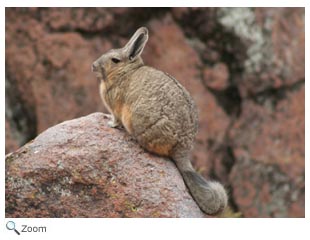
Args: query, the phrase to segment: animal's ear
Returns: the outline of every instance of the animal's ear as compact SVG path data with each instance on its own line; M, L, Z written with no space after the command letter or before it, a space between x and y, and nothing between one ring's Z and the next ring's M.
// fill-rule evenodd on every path
M138 29L128 42L123 49L125 53L129 60L133 60L137 58L142 52L148 39L148 32L147 28L143 27L142 27Z

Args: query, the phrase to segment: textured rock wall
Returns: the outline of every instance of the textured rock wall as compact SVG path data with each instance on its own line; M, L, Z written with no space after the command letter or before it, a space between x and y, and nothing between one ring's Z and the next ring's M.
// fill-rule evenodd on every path
M150 31L150 38L143 55L146 64L156 67L174 76L189 90L198 106L200 114L199 123L199 131L192 157L196 167L203 175L217 178L224 182L230 193L232 209L247 217L304 217L304 170L305 164L304 85L305 79L304 8L161 8L156 9L140 8L26 8L6 8L6 152L11 152L28 141L47 128L64 120L76 118L97 111L105 111L99 99L98 84L90 71L90 64L109 48L122 46L133 32L142 25L147 26Z

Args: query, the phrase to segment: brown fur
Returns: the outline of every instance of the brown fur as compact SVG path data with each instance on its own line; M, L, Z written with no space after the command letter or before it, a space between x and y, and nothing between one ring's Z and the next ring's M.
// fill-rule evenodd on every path
M100 94L104 104L113 117L109 124L110 126L114 127L120 124L124 126L128 133L135 137L140 145L149 151L160 155L167 156L173 159L178 167L192 195L202 210L209 214L215 214L221 212L225 207L227 203L227 196L225 191L221 184L204 180L200 175L196 173L192 166L189 158L189 154L193 146L194 139L197 132L198 124L198 115L196 107L190 95L184 87L175 79L167 74L153 68L144 65L142 58L140 56L147 41L148 37L148 32L146 28L139 28L124 48L111 50L102 56L93 63L92 69L96 74L97 78L101 81L100 88Z

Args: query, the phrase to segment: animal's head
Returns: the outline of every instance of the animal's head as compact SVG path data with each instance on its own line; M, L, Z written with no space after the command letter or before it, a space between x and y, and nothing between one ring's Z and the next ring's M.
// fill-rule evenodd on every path
M134 34L126 45L122 48L116 49L112 49L103 55L95 61L92 65L92 70L96 75L99 80L104 80L108 77L110 73L121 70L127 70L134 69L136 65L141 65L143 62L140 56L148 39L148 30L144 27L140 27Z

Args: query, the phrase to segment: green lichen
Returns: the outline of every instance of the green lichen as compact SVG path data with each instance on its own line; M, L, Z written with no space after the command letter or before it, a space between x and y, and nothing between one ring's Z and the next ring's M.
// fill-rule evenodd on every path
M13 153L9 153L11 154L6 155L5 159L5 163L8 164L10 164L12 161L13 163L13 161L15 158Z
M234 211L229 207L228 206L225 210L219 217L224 218L238 218L242 217L242 213L240 212L236 212Z
M135 206L137 205L128 200L126 200L125 205L126 209L131 211L132 212L137 212L139 207L140 206Z

